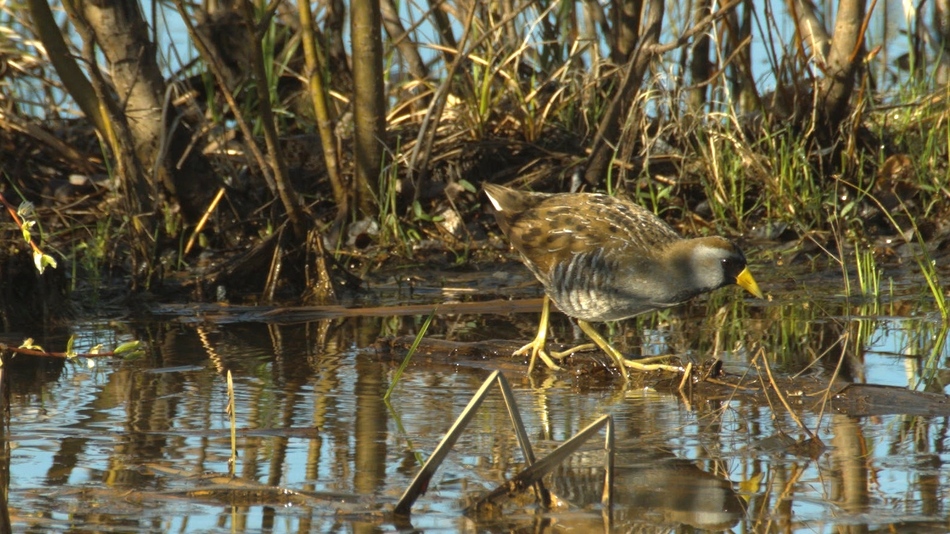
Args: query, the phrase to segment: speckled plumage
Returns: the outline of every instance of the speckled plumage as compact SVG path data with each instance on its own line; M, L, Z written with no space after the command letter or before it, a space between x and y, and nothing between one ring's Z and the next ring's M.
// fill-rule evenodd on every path
M494 184L485 184L484 188L496 209L496 218L500 227L529 268L544 286L547 294L564 313L584 321L605 321L622 319L655 309L671 306L722 286L738 283L757 296L761 293L746 269L746 258L732 242L720 237L684 239L653 213L638 205L606 195L586 193L563 194L525 193Z

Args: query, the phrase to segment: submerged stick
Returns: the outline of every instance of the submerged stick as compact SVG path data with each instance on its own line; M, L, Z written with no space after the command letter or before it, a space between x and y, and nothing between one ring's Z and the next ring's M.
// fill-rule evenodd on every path
M477 409L484 400L492 384L500 375L500 371L494 371L485 381L462 412L410 484L395 507L394 514L398 516L408 516L414 503L419 496L427 491L429 483L433 475L475 414Z
M548 455L537 462L527 467L511 479L501 485L467 509L466 512L475 511L479 509L496 503L522 491L526 488L540 481L542 477L548 474L560 465L570 455L578 450L592 436L598 432L612 420L612 416L604 415L563 443ZM612 450L608 455L608 466L612 468ZM610 492L605 489L606 501L610 501ZM611 472L607 478L609 482L613 477Z
M488 393L490 387L496 380L501 391L522 452L529 467L535 464L535 456L511 388L506 378L499 371L495 371L487 378L429 458L420 470L395 507L394 516L408 517L415 500L428 489L429 482L451 448L463 432ZM548 508L552 499L540 480L530 482L535 488L537 497L543 507Z

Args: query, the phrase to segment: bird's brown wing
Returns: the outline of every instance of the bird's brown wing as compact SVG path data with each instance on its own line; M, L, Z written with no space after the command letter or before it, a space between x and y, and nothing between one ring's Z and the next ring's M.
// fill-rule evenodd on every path
M574 255L603 248L612 255L635 254L651 254L680 238L676 232L652 213L637 205L601 194L577 194L573 195L552 195L518 213L509 211L509 227L507 234L512 244L528 261L532 262L537 273L550 273L553 267L559 263L570 261Z

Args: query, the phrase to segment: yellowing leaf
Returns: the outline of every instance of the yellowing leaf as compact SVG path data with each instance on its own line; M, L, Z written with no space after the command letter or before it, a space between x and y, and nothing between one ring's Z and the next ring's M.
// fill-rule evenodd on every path
M35 344L33 338L28 338L22 342L19 348L38 351L45 352L41 346Z
M43 253L35 251L33 254L34 263L39 273L41 274L45 271L46 267L51 267L55 269L57 266L56 260L52 257Z
M119 355L123 353L137 350L140 348L141 342L137 340L133 341L126 342L118 346L114 351L114 355Z

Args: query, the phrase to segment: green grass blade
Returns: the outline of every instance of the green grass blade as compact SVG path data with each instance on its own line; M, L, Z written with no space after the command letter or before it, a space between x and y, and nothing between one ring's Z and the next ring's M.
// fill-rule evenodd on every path
M424 337L434 317L436 309L433 310L422 325L405 357L396 371L395 375L391 384L384 395L383 400L387 402L400 379L411 358Z

